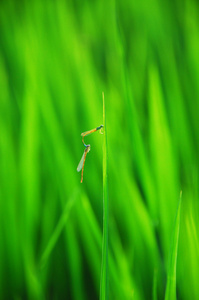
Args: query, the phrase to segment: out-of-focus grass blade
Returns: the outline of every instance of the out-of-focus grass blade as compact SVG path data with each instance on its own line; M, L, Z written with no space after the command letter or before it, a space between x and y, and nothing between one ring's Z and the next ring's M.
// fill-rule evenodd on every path
M153 300L157 300L158 299L157 294L157 269L154 270L153 285Z
M103 230L102 251L102 261L101 272L100 293L100 300L107 299L108 299L108 192L107 171L107 142L106 129L105 108L104 93L102 94L103 98L103 114L104 134L103 157Z
M175 300L176 298L176 267L177 263L178 243L179 237L180 219L181 203L182 191L180 194L180 198L179 202L178 207L175 224L173 235L173 238L171 246L171 250L169 260L169 265L167 275L167 282L166 289L165 300Z
M55 245L62 231L65 224L68 219L70 212L71 209L73 205L77 195L77 191L76 193L72 195L72 196L67 202L63 211L63 213L48 243L41 257L40 264L40 268L44 267Z
M138 300L143 299L142 291L139 290L136 285L134 281L134 279L130 271L131 266L129 262L128 258L125 252L124 251L121 239L114 219L110 220L112 221L110 225L110 246L112 255L115 260L117 267L116 274L118 282L117 283L120 288L124 291L122 297L123 295L123 299L134 299ZM110 285L110 291L111 289L112 279ZM110 257L110 261L111 263L111 259Z
M122 65L123 63L123 81L124 87L126 103L126 114L130 133L130 137L132 152L136 158L134 161L135 167L136 172L138 173L138 177L141 178L142 183L145 194L146 193L149 206L150 212L155 219L157 216L157 209L155 205L155 201L154 190L152 181L151 170L148 162L142 137L140 128L139 127L139 114L136 109L134 96L132 90L131 84L129 78L128 69L123 59ZM123 47L123 45L120 46Z
M176 171L178 166L171 136L164 96L162 88L160 73L156 62L152 60L149 72L149 100L150 136L150 141L152 164L155 185L159 203L158 212L160 220L160 224L159 228L161 231L161 236L160 236L164 254L167 261L170 245L170 232L172 232L172 223L167 221L175 218L176 202L172 200L178 198L179 183Z
M77 300L86 300L85 289L83 277L83 272L82 265L83 263L81 253L81 249L78 240L78 236L76 232L74 224L72 222L68 222L66 227L65 225L65 238L66 246L68 250L68 255L66 256L67 264L69 265L70 275L70 282L71 290L73 297L72 299Z
M92 280L92 284L98 292L99 287L100 271L100 260L101 242L102 236L99 225L93 210L86 195L82 193L80 202L76 205L75 210L77 214L78 227L79 231L79 235L81 239L82 245L86 255L86 259L88 263L90 271L93 275Z

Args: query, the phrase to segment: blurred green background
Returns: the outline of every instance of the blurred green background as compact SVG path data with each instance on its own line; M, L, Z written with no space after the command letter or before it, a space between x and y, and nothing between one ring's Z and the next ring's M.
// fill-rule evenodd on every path
M79 183L82 175L75 170L84 151L80 134L102 124L102 90L105 94L108 150L109 230L109 298L114 300L127 299L164 299L168 267L179 197L182 189L182 198L176 281L178 299L199 299L198 281L199 275L199 238L198 234L199 218L199 172L199 128L198 124L199 108L199 9L197 1L191 0L160 1L156 0L142 1L100 0L15 1L8 0L0 2L0 299L69 299L74 300L99 299L102 240L102 198L103 192L102 179L103 136L97 132L85 138L85 142L92 145L86 160L83 185Z

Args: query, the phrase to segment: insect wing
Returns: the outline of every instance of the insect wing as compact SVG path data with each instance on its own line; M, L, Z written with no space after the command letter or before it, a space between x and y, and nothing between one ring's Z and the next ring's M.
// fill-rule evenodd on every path
M83 166L83 164L85 156L85 150L80 161L77 167L77 172L80 172Z

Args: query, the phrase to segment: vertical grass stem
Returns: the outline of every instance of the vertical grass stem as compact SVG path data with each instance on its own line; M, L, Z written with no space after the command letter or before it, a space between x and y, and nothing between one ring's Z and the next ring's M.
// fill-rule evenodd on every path
M106 122L105 109L104 92L102 93L103 103L103 117L104 131L103 152L103 228L102 249L102 258L101 271L100 292L100 300L107 300L108 298L108 193L107 172L107 137Z

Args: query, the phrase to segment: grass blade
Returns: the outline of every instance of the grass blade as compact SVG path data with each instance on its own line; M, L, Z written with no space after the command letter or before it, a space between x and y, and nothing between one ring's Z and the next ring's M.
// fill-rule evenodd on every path
M169 266L167 274L167 282L166 289L165 300L175 300L176 298L176 271L177 259L178 245L179 235L180 221L180 217L181 201L182 191L180 194L180 198L179 202L178 207L175 224L174 232L173 234L173 238L171 246L171 250L169 260Z
M157 292L157 269L154 270L153 285L153 300L157 300L158 299Z
M75 192L70 199L66 202L63 212L62 216L61 216L57 225L53 233L52 234L50 239L41 257L40 264L40 268L42 269L45 265L53 249L54 248L67 221L71 210L73 206L77 196L77 192L79 191L75 191Z
M107 142L106 129L105 108L104 93L102 93L103 101L103 114L104 134L103 155L103 229L102 250L102 259L101 272L100 293L100 300L108 299L108 193L107 172Z

